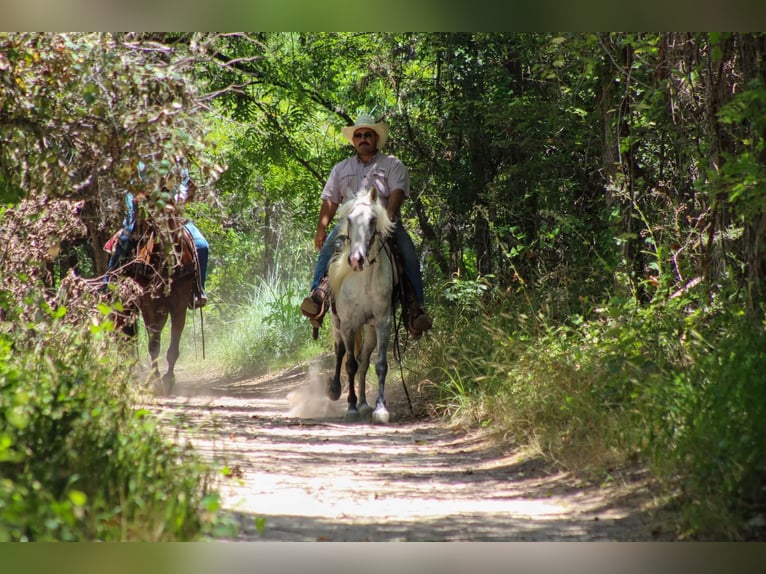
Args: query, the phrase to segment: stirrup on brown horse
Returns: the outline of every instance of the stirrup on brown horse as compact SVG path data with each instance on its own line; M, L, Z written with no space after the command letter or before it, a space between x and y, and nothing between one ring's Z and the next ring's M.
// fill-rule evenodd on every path
M195 292L192 297L192 299L189 304L189 309L195 310L196 309L201 308L205 306L207 302L207 298L205 294L199 294Z

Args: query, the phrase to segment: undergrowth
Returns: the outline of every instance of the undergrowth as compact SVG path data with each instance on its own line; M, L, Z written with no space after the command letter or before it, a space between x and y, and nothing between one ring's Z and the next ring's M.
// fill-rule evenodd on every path
M228 376L245 376L261 374L284 367L314 356L325 348L327 343L323 335L316 341L311 340L311 327L307 320L300 312L299 305L306 293L305 286L281 279L276 275L268 279L256 279L247 305L235 309L227 308L225 315L237 318L220 322L214 328L212 339L214 343L211 352L216 363L221 365ZM329 317L327 317L322 335L329 329Z
M486 426L519 444L535 445L544 456L573 471L597 477L617 465L637 462L650 468L678 512L677 535L682 538L707 539L738 539L744 536L743 524L758 511L763 511L766 468L766 387L762 382L766 366L766 335L763 322L729 310L738 306L731 300L704 304L690 294L640 307L629 300L612 299L586 316L572 316L566 322L548 320L527 298L483 288L468 295L464 291L436 319L437 330L419 356L424 365L420 376L435 382L439 407L457 421Z
M0 541L102 540L107 541L167 541L196 539L215 526L218 497L210 488L211 472L188 447L172 444L164 437L148 410L137 407L138 397L123 351L114 341L113 326L105 314L102 321L81 327L64 324L66 308L50 309L44 302L25 300L26 309L39 304L36 322L21 322L6 297L0 327Z

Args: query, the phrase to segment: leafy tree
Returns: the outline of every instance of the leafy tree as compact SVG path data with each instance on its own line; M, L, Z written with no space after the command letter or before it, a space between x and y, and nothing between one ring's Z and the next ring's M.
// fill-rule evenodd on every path
M83 218L88 226L98 271L105 270L104 240L118 225L122 217L123 191L136 185L135 166L141 160L150 166L153 177L151 184L157 188L169 177L175 158L184 157L193 167L200 193L209 192L219 169L203 151L209 147L199 113L202 109L198 91L187 72L194 62L195 54L191 46L163 44L140 34L75 34L5 34L0 35L0 69L4 89L0 98L0 136L4 140L0 155L0 197L6 200L46 197L84 200Z

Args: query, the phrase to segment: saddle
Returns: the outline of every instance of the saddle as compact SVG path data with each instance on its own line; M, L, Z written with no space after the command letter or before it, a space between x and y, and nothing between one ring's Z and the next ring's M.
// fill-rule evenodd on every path
M184 226L184 222L180 217L176 216L167 221L168 227L162 231L157 225L144 222L136 225L136 230L131 233L125 258L128 260L124 270L125 275L138 279L145 280L155 275L179 277L195 271L199 277L200 272L196 249L192 235ZM124 230L120 229L112 235L103 247L106 252L112 254L119 249L119 243Z

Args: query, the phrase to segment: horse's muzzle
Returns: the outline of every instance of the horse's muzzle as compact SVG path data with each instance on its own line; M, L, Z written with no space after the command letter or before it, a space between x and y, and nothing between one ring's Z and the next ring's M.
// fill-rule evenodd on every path
M350 266L353 271L362 271L364 268L364 262L365 264L364 255L355 253L349 255L348 260Z

